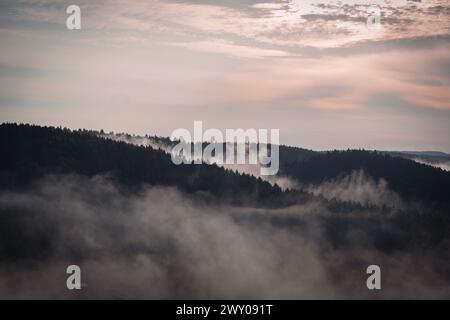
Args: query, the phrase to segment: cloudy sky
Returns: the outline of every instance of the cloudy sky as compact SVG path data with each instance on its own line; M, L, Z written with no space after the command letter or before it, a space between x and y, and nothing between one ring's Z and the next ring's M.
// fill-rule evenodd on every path
M193 120L203 120L205 127L226 128L279 128L281 143L316 149L353 148L450 151L450 1L436 0L409 1L405 0L222 0L96 0L0 0L0 122L10 121L120 131L142 134L170 135L175 128L193 128ZM66 29L66 7L72 4L81 6L82 30ZM374 7L368 4L376 5L381 13L380 28L368 27L366 22Z

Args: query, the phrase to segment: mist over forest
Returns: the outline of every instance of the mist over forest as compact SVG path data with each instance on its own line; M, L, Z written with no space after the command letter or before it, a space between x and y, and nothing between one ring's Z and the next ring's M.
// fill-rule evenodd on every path
M6 123L0 126L0 288L0 297L10 299L26 298L95 299L103 298L138 299L228 299L367 298L372 299L401 298L450 298L450 175L448 171L385 152L358 150L320 152L280 145L280 171L276 177L259 176L251 166L229 167L218 164L174 165L169 154L171 143L167 138L109 134L102 132ZM82 267L83 290L74 293L66 289L66 267L73 263ZM381 266L383 274L382 291L368 291L366 285L366 267L373 264Z

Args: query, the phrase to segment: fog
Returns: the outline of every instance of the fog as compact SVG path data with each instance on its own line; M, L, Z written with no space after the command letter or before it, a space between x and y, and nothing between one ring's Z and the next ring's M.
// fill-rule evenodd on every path
M404 206L398 194L389 189L387 181L381 178L377 181L368 175L362 170L350 172L350 174L339 178L326 181L318 185L310 185L305 188L305 190L316 195L321 195L328 199L334 199L342 201L348 201L365 205L373 205L394 207L399 208Z
M105 298L170 299L174 298L201 299L219 298L226 299L366 298L449 297L448 274L439 269L439 260L429 254L409 250L386 253L375 249L365 235L353 229L346 237L356 245L337 248L327 234L323 219L332 215L319 200L291 207L276 209L234 207L204 202L180 192L174 188L147 187L137 194L124 193L105 177L84 178L77 176L51 176L41 180L31 191L0 193L0 250L2 258L0 265L0 297L11 299L25 298L90 299ZM371 264L380 264L383 274L382 291L374 292L366 288L366 267ZM81 266L83 289L70 291L66 287L66 267L74 263Z
M436 161L428 161L422 158L413 158L415 159L410 159L412 160L419 163L439 168L446 171L450 171L450 161L440 161L442 162Z
M278 185L282 190L293 189L297 189L300 185L293 179L282 174L270 175L261 175L261 164L258 163L254 164L227 164L225 161L214 158L212 159L207 159L209 163L214 163L219 166L229 170L244 174L252 175L265 181L273 185ZM139 146L149 146L155 149L159 149L171 155L172 151L171 146L163 143L158 143L156 139L150 137L130 135L109 133L98 133L98 136L106 139L110 139L116 141L123 142ZM249 153L251 151L246 145L246 159L250 159ZM258 153L253 150L253 157L258 158ZM191 161L194 159L188 157Z

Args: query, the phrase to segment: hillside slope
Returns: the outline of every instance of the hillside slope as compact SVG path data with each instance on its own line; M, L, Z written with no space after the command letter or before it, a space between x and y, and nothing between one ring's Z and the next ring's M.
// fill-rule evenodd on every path
M315 185L350 174L355 171L362 170L374 179L383 179L387 181L389 188L398 193L404 200L409 201L420 202L436 206L450 207L450 172L418 163L411 160L400 158L374 151L354 150L349 150L345 151L333 151L322 153L318 153L306 159L299 161L295 161L281 168L282 173L291 177L304 184L311 184Z
M135 189L145 184L151 185L174 186L185 192L194 193L207 193L219 198L242 202L268 202L273 198L279 197L282 193L281 189L261 180L248 175L235 173L213 165L176 165L172 163L169 155L160 150L100 138L93 132L84 130L74 131L58 128L11 124L1 124L0 129L0 149L2 153L0 160L0 189L20 189L28 186L38 179L48 174L79 174L84 176L107 175L125 187Z

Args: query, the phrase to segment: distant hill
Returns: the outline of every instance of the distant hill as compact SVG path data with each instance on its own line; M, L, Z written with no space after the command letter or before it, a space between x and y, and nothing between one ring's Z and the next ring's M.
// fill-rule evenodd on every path
M280 157L280 170L279 175L289 177L298 182L300 186L309 185L316 185L348 175L353 172L361 170L376 180L383 179L387 182L390 189L396 192L407 202L422 203L440 208L450 208L450 172L429 166L450 160L450 155L440 152L427 151L423 152L377 151L355 150L315 151L291 146L279 145ZM113 136L113 138L132 143L153 145L167 151L176 143L167 138L151 136L142 137L123 134Z
M390 155L408 159L424 164L440 168L450 172L450 155L442 152L430 151L384 151L382 152Z
M375 179L383 178L388 182L389 188L396 192L406 201L422 202L430 205L450 207L450 173L441 169L428 166L410 160L384 153L375 151L353 150L335 151L317 153L307 159L296 161L286 165L281 168L281 173L291 177L304 184L320 184L326 181L350 174L352 171L362 170Z
M87 176L105 175L129 189L137 189L144 185L174 186L185 192L209 195L234 203L248 203L273 206L290 204L312 196L300 190L286 194L279 187L247 174L241 174L213 165L174 165L165 150L173 144L168 138L154 137L140 137L123 134L120 142L98 137L106 134L95 131L79 130L75 131L59 128L12 124L1 124L0 129L0 146L2 153L0 160L0 189L16 189L28 187L39 178L49 174L63 174L74 173ZM372 178L386 180L389 187L407 201L423 203L429 206L441 208L450 208L450 172L424 165L404 158L392 153L358 150L319 152L294 147L280 146L280 175L289 177L302 185L316 185L362 170ZM445 156L445 154L431 154L435 156ZM138 146L131 143L145 145Z
M136 189L145 184L151 185L174 186L185 192L194 193L205 193L228 201L244 203L249 202L266 203L279 198L282 194L281 189L268 183L249 175L236 173L219 167L215 165L191 165L187 164L177 165L173 164L168 154L163 151L147 147L141 147L126 143L99 138L96 132L83 130L73 131L68 129L48 127L41 127L32 125L2 124L0 128L0 147L2 156L0 158L0 189L17 189L29 187L33 182L47 174L67 174L74 173L87 176L102 175L109 175L113 180L130 189Z

